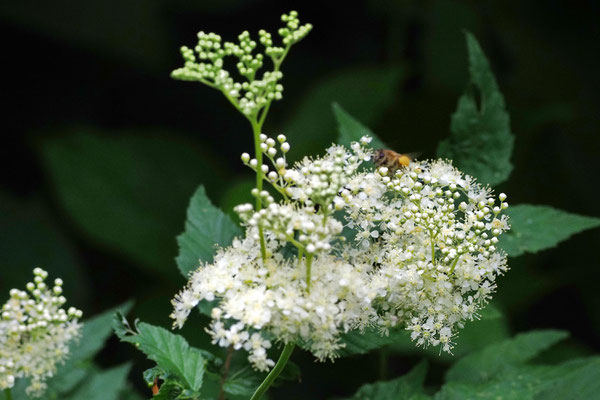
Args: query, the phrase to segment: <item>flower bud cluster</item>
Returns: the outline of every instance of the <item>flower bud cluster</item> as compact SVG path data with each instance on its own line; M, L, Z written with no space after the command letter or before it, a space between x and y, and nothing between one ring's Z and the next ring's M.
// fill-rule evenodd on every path
M416 345L435 345L450 353L459 327L476 317L495 289L495 278L507 270L506 254L497 247L499 236L509 228L508 219L500 213L508 207L504 193L495 198L491 191L443 160L415 162L392 173L386 169L368 170L358 168L370 158L372 151L366 147L370 140L366 137L346 148L333 144L324 156L314 159L306 158L292 167L287 166L285 155L290 148L283 134L275 140L261 135L261 149L275 169L262 166L265 177L283 197L279 202L267 191L252 191L266 207L257 211L250 203L235 207L246 225L246 235L218 252L213 262L203 265L191 275L188 286L173 299L175 326L181 327L192 309L201 301L219 300L212 313L212 322L208 330L216 344L247 350L254 368L267 371L273 364L266 354L273 338L284 343L300 342L320 360L334 357L341 346L340 335L351 330L377 326L383 334L398 326L409 330ZM255 170L259 167L255 159L244 153L241 160ZM262 252L259 232L263 232L265 244Z
M9 300L2 306L0 324L0 390L11 388L17 378L30 378L30 384L27 393L38 398L46 388L45 380L55 373L57 364L63 362L69 352L69 342L78 337L81 327L78 321L83 312L72 307L65 311L62 307L66 301L62 293L62 279L56 279L52 288L45 283L48 273L37 267L34 271L34 281L27 284L27 292L12 288Z
M283 76L279 69L281 63L292 45L296 43L306 36L312 28L311 24L300 25L296 12L292 11L289 15L283 15L282 19L287 25L279 31L284 47L274 47L271 35L262 29L259 33L259 40L265 48L265 53L255 53L257 42L251 39L250 35L246 30L238 36L238 43L224 42L218 34L201 32L198 35L198 43L193 50L185 46L180 49L185 63L183 67L173 71L172 77L178 79L189 81L197 81L219 90L243 113L248 116L256 116L259 111L273 100L281 100L283 87L279 82ZM230 55L237 59L236 68L243 81L237 82L226 68L224 60ZM259 80L257 73L263 67L265 55L271 58L273 65L273 70L264 72Z
M395 314L397 321L408 321L407 329L412 331L411 337L420 345L441 345L444 351L451 351L452 339L465 321L477 317L477 312L486 304L495 288L495 278L507 270L505 253L497 249L498 237L509 229L508 218L499 214L508 206L504 193L495 200L489 188L478 185L472 177L465 176L446 161L438 160L429 162L414 162L390 176L386 169L356 175L342 193L347 205L347 222L357 231L356 238L361 248L378 248L377 262L380 266L370 282L382 293L387 293L378 301L386 314L380 324L387 327L390 313Z
M262 164L261 169L263 178L273 185L273 187L283 195L286 196L285 189L288 183L284 178L288 164L287 165L286 154L290 151L290 146L285 135L278 135L277 142L271 138L264 134L260 134L259 138L261 151L264 155L266 159L270 161L273 169L270 169L267 164ZM248 153L242 153L241 158L242 162L256 172L258 169L258 162L256 158L251 158ZM255 197L260 193L252 193ZM277 148L277 143L279 144L279 151Z

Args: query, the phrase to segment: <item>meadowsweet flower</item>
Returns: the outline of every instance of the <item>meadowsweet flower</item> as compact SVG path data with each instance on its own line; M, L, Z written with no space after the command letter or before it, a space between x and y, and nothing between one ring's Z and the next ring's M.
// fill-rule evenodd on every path
M450 351L458 329L468 320L475 318L494 290L496 277L507 270L505 253L497 249L498 236L509 228L508 219L499 213L508 206L502 193L496 201L491 191L443 160L414 162L392 174L384 168L375 171L360 166L372 156L367 136L347 148L333 144L322 157L305 159L290 167L284 157L291 148L283 134L275 140L261 134L260 147L273 170L244 154L241 161L254 170L260 170L283 199L278 201L267 191L253 190L253 196L260 196L264 208L257 211L250 203L235 207L246 226L245 236L234 240L232 245L217 252L213 262L203 265L191 275L187 287L173 299L174 326L181 327L191 311L200 301L216 301L208 331L215 344L248 350L248 359L256 369L267 370L275 364L266 355L274 340L285 343L300 342L320 360L334 358L341 347L340 335L351 330L377 326L384 335L391 327L402 326L411 331L411 338L419 345L439 345L443 351ZM265 249L262 253L259 232L263 232Z
M369 281L375 291L386 294L379 299L381 310L392 310L398 321L406 321L406 328L412 331L411 337L419 345L440 345L444 351L450 351L453 344L451 339L465 322L477 317L477 312L486 304L495 288L495 278L507 270L507 258L505 253L497 249L498 236L509 229L507 217L499 215L502 209L507 207L504 194L497 200L492 197L491 189L480 185L471 177L464 175L446 160L413 162L390 177L385 169L357 174L348 182L342 195L346 203L348 224L357 230L355 239L360 247L374 249L376 254L364 253L370 258L374 258L379 266ZM385 313L379 322L384 326L389 325L389 313Z
M9 300L2 307L2 317L0 321L0 390L11 388L17 378L30 378L30 383L26 393L36 397L41 396L46 387L45 381L55 373L57 364L64 362L69 352L69 342L78 337L81 327L77 319L81 318L82 312L72 307L65 311L62 307L66 301L62 293L62 280L56 279L52 288L45 283L48 273L37 267L34 271L34 281L27 284L27 292L12 288Z

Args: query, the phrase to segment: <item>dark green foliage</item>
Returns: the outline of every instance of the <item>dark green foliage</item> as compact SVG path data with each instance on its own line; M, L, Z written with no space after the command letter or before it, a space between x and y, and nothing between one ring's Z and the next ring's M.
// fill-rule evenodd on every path
M402 77L400 67L384 68L356 68L339 71L334 75L324 79L314 85L302 99L296 107L292 107L293 113L288 121L283 124L283 130L286 134L292 146L290 156L294 159L299 159L308 154L317 154L336 140L335 120L330 111L332 103L337 102L355 117L368 124L376 123L382 116L385 111L393 102L398 85Z
M384 149L388 147L368 128L363 125L349 114L338 104L335 103L332 106L333 112L336 118L338 129L338 134L337 143L348 147L350 146L351 142L358 141L364 136L367 135L372 138L370 145L373 149Z
M93 129L77 129L68 135L45 141L40 148L45 166L56 186L58 197L62 206L76 225L95 241L163 274L172 274L172 259L177 252L173 238L180 229L186 204L198 181L210 185L219 179L200 152L184 142L152 136L133 135L125 132L114 138L101 136Z
M469 56L469 69L471 78L469 87L464 95L460 97L456 111L453 115L450 128L451 136L439 144L437 155L443 158L452 159L457 167L466 173L475 177L481 182L492 185L496 185L506 180L513 168L510 159L512 153L514 139L511 133L509 117L506 111L504 101L488 62L481 48L473 35L467 32L466 37Z
M469 382L474 383L484 381L497 374L508 367L516 364L520 364L530 360L541 352L567 337L568 333L561 331L534 331L519 335L513 338L496 344L493 344L483 349L468 355L454 364L446 374L447 381L462 382Z
M200 263L212 261L217 245L223 247L231 244L233 238L241 234L241 229L231 219L218 208L213 205L207 196L204 187L200 186L191 198L187 213L187 218L185 224L185 231L176 238L179 245L179 254L176 260L180 272L187 277L189 273L199 267Z
M500 238L500 246L511 256L518 256L527 252L533 253L553 247L577 233L600 226L600 218L578 215L560 210L547 206L522 204L510 207L506 212L511 218L511 230Z
M424 391L423 385L427 371L427 362L421 362L408 373L401 377L390 381L373 383L362 386L349 400L416 400L429 398Z
M163 328L150 325L142 322L136 325L136 332L130 329L122 315L116 314L113 322L115 332L121 340L133 344L149 358L156 362L157 366L176 379L178 384L185 390L190 390L196 394L202 387L206 361L201 351L189 346L187 342L183 337L171 333Z
M600 358L592 357L573 360L554 365L539 365L530 362L539 353L566 337L566 333L558 331L533 331L499 343L490 345L463 358L453 365L446 377L446 382L436 394L431 397L426 394L423 384L427 367L422 363L407 374L397 379L362 386L351 399L395 400L432 398L438 400L487 399L492 400L503 399L507 400L538 399L586 399L597 398L600 387Z
M40 201L28 201L19 199L0 192L0 253L2 257L2 262L0 282L0 301L5 301L11 288L22 287L33 278L32 271L34 267L41 267L47 271L52 278L62 277L65 282L64 287L66 296L69 300L79 303L89 300L89 293L85 289L84 275L74 247L59 227L56 221L51 218L46 207L42 205Z

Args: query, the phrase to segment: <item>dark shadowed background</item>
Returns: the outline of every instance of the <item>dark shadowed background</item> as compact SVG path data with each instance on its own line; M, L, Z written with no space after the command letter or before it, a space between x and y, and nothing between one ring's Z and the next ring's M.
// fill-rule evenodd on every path
M137 301L131 316L168 327L171 297L185 284L173 261L177 253L175 238L183 229L187 204L197 185L204 184L211 199L227 211L248 198L253 175L239 161L240 153L253 149L249 125L220 94L199 84L171 80L169 72L182 64L178 47L195 45L197 30L214 31L232 42L244 28L255 35L261 27L275 33L282 13L297 8L301 20L316 26L309 36L292 50L283 67L284 99L273 106L265 130L272 135L286 132L292 145L292 158L318 152L336 139L335 121L330 106L335 100L399 152L423 151L423 157L434 157L437 143L448 135L450 116L468 80L463 28L474 33L486 52L506 101L516 139L512 177L497 190L507 192L511 203L547 204L575 213L598 216L600 135L600 41L600 3L589 1L420 1L300 2L224 0L129 0L43 1L21 0L0 4L0 28L3 39L3 134L0 175L0 290L2 303L10 287L23 287L36 265L65 280L66 298L89 316L129 299ZM498 330L513 333L542 327L570 330L572 337L545 357L557 359L600 352L599 230L579 234L559 247L510 260L511 272L500 281L495 304L507 316L501 326L491 328L490 341ZM380 360L376 354L302 368L302 384L286 387L302 399L351 394L360 384L380 377ZM112 339L97 361L105 366L135 357L137 361L129 380L145 393L140 371L152 364L128 346ZM411 348L390 349L388 377L404 373L423 355ZM189 341L201 347L209 341L201 329L205 322L198 316L183 331ZM449 358L428 354L433 370L431 385L439 379ZM302 367L311 364L311 356L298 352L292 357Z

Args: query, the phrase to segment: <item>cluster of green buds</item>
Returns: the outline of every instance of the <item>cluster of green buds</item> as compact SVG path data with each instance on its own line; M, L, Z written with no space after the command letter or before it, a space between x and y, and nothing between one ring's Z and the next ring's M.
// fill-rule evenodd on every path
M260 111L268 107L273 100L281 100L283 87L279 82L283 76L279 69L291 46L305 37L312 28L310 24L301 25L296 11L292 11L288 14L282 15L282 20L286 25L278 31L284 46L274 46L271 34L263 30L259 31L259 40L265 49L263 53L255 53L257 42L253 40L247 31L242 32L238 37L238 43L224 42L218 34L201 32L198 35L198 43L193 50L184 46L181 50L185 62L184 67L175 70L172 74L173 78L189 81L198 81L222 92L231 103L251 121L258 121ZM237 60L236 67L242 81L238 82L225 68L224 61L225 56L234 56ZM273 70L264 72L259 78L256 73L263 67L265 55L271 59Z

